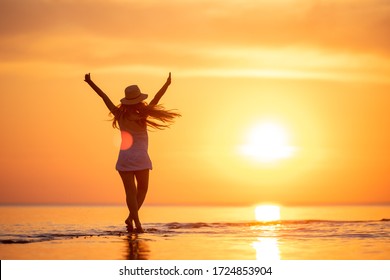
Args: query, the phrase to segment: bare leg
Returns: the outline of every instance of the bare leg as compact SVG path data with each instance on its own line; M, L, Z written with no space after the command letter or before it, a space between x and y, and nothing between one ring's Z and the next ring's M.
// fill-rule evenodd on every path
M144 201L148 190L149 180L149 170L147 169L145 170L137 171L136 170L135 175L137 182L137 197L138 209L140 209Z
M132 227L132 220L133 220L138 231L142 231L142 227L139 219L138 212L137 192L137 188L135 182L135 176L134 172L130 171L123 172L119 171L120 175L122 179L124 185L126 196L126 200L127 206L129 210L129 216L126 221L127 224L131 224L128 226Z

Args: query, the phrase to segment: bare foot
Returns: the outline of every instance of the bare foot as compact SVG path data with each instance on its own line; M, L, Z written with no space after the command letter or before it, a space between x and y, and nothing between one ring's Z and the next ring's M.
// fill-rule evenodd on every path
M133 225L127 225L127 232L131 233L135 231L134 230Z
M134 230L132 222L132 220L129 216L125 221L126 226L127 224L127 229L128 231L132 231Z
M144 233L144 230L141 228L136 228L135 231L137 233Z

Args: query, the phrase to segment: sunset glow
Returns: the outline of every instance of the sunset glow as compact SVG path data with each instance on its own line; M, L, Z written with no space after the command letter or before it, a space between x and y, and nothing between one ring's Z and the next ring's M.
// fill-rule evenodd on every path
M381 0L341 0L315 1L307 0L249 1L179 1L175 0L89 1L3 0L0 9L0 84L2 141L0 147L0 203L77 204L122 204L124 196L122 183L115 166L119 150L132 146L131 135L122 135L125 140L120 146L121 132L112 128L109 113L103 101L83 82L85 73L91 73L93 79L117 106L127 85L136 84L148 95L147 103L162 86L168 73L172 72L172 83L160 103L168 109L177 109L182 116L169 129L149 132L149 151L153 166L145 204L182 205L251 205L271 201L281 205L376 204L390 203L390 112L390 50L389 21L390 2Z

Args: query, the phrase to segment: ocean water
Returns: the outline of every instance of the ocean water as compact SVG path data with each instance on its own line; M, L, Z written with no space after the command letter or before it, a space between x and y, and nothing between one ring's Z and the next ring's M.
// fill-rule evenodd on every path
M356 259L369 260L390 259L390 206L330 207L282 207L280 220L267 222L256 219L254 207L180 207L146 206L139 212L146 232L142 234L129 233L123 223L126 213L126 208L122 206L32 206L2 206L0 210L0 259L165 259L217 259L221 260L230 259L244 260L249 259L274 260L285 259L301 260L344 259Z

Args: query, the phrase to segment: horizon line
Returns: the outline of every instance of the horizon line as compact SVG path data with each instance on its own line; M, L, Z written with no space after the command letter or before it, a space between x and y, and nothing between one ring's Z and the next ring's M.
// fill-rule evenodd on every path
M276 205L280 207L345 207L349 207L390 206L390 201L388 202L373 202L369 203L365 202L357 203L287 203L285 204L273 202L263 202L247 204L185 204L171 203L173 204L165 203L147 203L143 206L152 207L255 207L261 205ZM65 207L117 207L121 206L126 207L126 205L122 203L56 203L52 202L48 203L41 203L37 202L31 203L26 203L14 202L8 203L0 202L0 207Z

